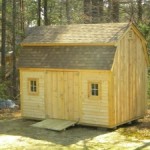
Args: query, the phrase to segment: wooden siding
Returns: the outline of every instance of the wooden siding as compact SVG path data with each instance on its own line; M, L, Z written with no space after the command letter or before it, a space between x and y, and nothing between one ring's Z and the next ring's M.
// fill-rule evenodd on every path
M80 113L79 108L80 108L79 101L79 73L77 72L61 72L51 71L53 72L48 71L47 74L47 83L46 87L47 97L47 114L49 118L63 119L72 120L79 120Z
M47 85L46 87L48 95L47 102L47 114L49 118L55 118L79 121L79 123L93 124L98 125L102 125L106 126L109 124L108 107L108 87L109 73L96 73L98 72L93 73L81 71L81 72L77 71L69 72L63 71L65 72L55 71L48 71L47 74ZM102 91L101 96L102 95L100 99L93 100L88 97L89 93L88 86L89 81L92 82L97 81L101 83L101 93Z
M146 79L146 72L147 66L141 39L133 32L133 39L129 38L129 31L120 41L118 44L117 50L115 56L115 58L112 71L113 71L114 81L114 98L115 118L113 124L116 124L115 125L124 123L134 119L142 117L145 113L146 109Z
M109 84L108 84L110 76L108 72L108 74L104 73L89 73L84 72L86 73L82 73L82 78L81 82L82 86L81 93L82 91L82 111L81 122L88 124L102 125L106 126L109 125L109 117L108 100L109 100L108 87ZM92 98L88 96L88 86L89 82L98 82L101 84L101 88L100 92L101 96L100 95L99 99L92 99Z
M112 90L110 88L111 72L109 71L94 71L64 70L49 70L27 69L20 69L21 85L21 91L22 111L22 115L26 117L33 118L49 118L62 119L78 121L79 123L84 124L103 126L109 126L110 119L109 116L109 103L108 103L110 96L108 89ZM33 96L28 95L27 82L28 78L32 78L39 78L39 95ZM89 87L88 82L99 82L101 85L101 96L97 99L92 99L88 97L89 93Z
M20 71L20 75L21 81L20 79L21 98L21 107L22 115L23 117L38 118L45 118L45 107L44 86L44 73L39 71ZM30 94L29 91L28 79L30 78L34 78L38 79L38 84L39 92L35 95Z

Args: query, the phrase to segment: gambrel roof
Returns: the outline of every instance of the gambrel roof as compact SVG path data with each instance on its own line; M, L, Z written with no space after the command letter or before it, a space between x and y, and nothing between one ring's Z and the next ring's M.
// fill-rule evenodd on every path
M106 23L104 24L86 24L64 25L56 25L35 27L30 30L30 34L26 37L22 43L23 49L20 55L19 67L26 68L43 68L66 69L83 69L106 70L110 70L113 64L114 59L118 41L120 41L126 34L129 30L133 30L138 36L142 42L146 60L148 61L148 57L146 49L146 41L138 30L133 24L129 23Z
M129 23L106 23L102 24L83 24L63 25L59 25L43 26L32 28L30 31L31 34L22 42L22 45L25 45L30 44L28 45L37 44L46 44L51 43L76 44L83 43L81 44L88 43L96 43L113 43L117 41L119 37L121 37L126 30L129 26Z

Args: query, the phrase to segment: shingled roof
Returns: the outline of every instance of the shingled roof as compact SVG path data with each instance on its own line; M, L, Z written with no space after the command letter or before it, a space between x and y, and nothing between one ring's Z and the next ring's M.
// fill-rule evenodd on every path
M127 23L107 23L105 24L81 24L71 25L43 26L32 28L29 35L25 39L22 43L23 47L20 56L19 64L19 68L42 68L75 69L106 70L110 70L112 66L116 49L115 44L118 40L125 32L130 25ZM96 46L89 46L93 44Z
M37 44L35 43L41 44L60 43L64 44L69 43L67 44L74 43L74 44L81 43L113 43L117 41L118 39L125 31L129 26L129 24L127 23L107 23L103 24L84 24L64 25L59 25L43 26L32 28L30 31L31 34L22 42L22 45L30 44Z
M42 47L42 46L35 47L31 46L33 47L24 47L24 48L21 52L19 62L19 67L28 68L40 68L69 69L86 69L95 70L99 69L106 70L110 70L112 66L113 61L116 49L116 47L112 46L63 46L49 46L51 47L46 46Z

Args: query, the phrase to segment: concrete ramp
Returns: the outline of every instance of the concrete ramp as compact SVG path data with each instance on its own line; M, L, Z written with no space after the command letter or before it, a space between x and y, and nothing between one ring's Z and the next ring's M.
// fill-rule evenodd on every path
M40 122L36 123L30 126L36 127L48 129L57 131L61 131L66 129L67 128L76 124L78 122L65 120L59 119L47 119L45 120L44 120Z

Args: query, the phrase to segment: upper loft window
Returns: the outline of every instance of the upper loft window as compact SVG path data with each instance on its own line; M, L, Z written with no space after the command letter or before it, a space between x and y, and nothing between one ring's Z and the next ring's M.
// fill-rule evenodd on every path
M33 78L35 79L30 79L28 80L29 84L29 93L32 94L38 94L38 79Z

